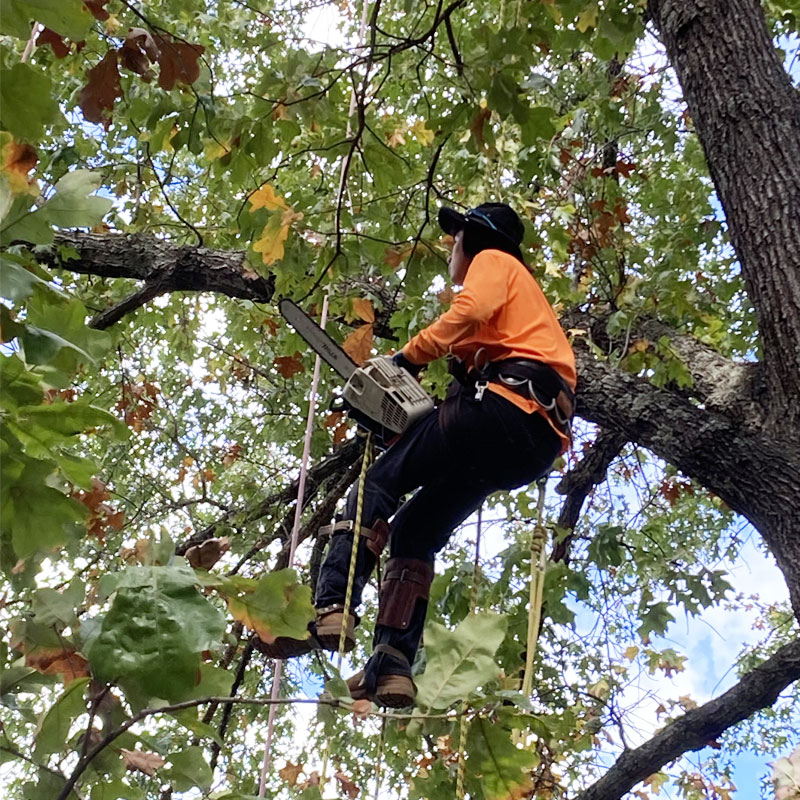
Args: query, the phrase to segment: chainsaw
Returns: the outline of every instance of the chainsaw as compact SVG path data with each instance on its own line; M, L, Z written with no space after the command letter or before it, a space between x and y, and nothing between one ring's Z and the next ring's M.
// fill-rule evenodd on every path
M432 399L409 372L393 363L390 357L383 356L369 359L363 367L358 366L337 343L312 319L290 299L284 298L279 303L279 310L288 323L329 366L345 380L340 400L331 404L331 411L345 411L358 423L386 441L410 427L415 421L429 413L434 407Z

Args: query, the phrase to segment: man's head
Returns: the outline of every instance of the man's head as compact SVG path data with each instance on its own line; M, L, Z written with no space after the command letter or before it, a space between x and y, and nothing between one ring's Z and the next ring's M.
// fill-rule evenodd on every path
M471 259L484 249L496 249L509 253L524 263L520 246L524 233L523 224L516 212L508 205L500 203L484 203L462 214L454 209L443 207L439 209L438 220L443 230L454 237L455 244L449 263L449 269L451 277L455 283L462 283Z

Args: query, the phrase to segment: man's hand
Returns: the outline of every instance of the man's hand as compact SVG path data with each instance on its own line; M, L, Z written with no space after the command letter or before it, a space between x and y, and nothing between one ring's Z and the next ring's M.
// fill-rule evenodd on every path
M417 378L424 365L416 365L409 361L401 351L397 351L391 358L394 364L410 373L413 377Z

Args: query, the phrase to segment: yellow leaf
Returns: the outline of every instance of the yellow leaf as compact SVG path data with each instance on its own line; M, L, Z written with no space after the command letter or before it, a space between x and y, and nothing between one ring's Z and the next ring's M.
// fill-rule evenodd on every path
M414 136L418 142L424 146L429 146L434 141L435 133L427 128L424 120L419 120L411 126L410 131Z
M374 323L375 319L375 314L371 301L365 298L354 298L352 302L353 308L353 312L363 321L367 323Z
M564 273L559 264L553 261L547 261L545 267L545 275L552 277L563 277Z
M590 28L596 28L598 13L598 8L596 5L592 5L583 10L578 16L576 27L581 33L585 33Z
M269 184L265 184L255 192L248 198L251 205L251 212L261 208L265 208L269 210L286 210L288 207L283 198L277 195L273 187Z
M357 329L347 337L342 346L344 350L357 364L362 365L370 358L373 339L373 324L365 324Z
M262 232L262 236L253 245L253 251L261 253L263 262L266 266L282 259L284 255L284 243L288 237L289 225L283 225L281 218L277 216L272 216Z
M30 144L18 143L12 140L7 142L2 148L2 171L6 176L12 193L16 194L32 191L32 182L28 177L28 173L35 168L38 158L36 150Z
M227 154L230 150L229 146L213 139L206 139L204 143L204 156L210 161L215 160Z
M634 645L630 645L624 652L624 657L630 661L633 661L639 653L639 648Z
M657 795L660 794L661 787L670 779L666 774L660 772L651 775L643 781L643 785L652 787L653 792Z

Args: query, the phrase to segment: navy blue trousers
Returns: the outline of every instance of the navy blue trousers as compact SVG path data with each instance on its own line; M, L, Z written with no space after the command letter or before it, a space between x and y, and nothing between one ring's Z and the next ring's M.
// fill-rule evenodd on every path
M527 413L493 391L486 391L481 401L474 400L474 390L462 389L456 384L444 402L410 428L376 460L366 475L362 523L369 528L379 519L391 522L390 556L433 561L435 554L445 546L453 530L478 508L489 494L499 490L509 490L536 480L548 470L561 449L561 440L542 415ZM335 536L320 573L315 602L317 607L339 604L344 600L351 546L349 537ZM374 557L363 546L359 548L352 608L357 608L365 584L374 565ZM358 490L357 483L348 494L344 519L355 519ZM401 505L402 498L415 491L413 495Z

